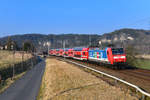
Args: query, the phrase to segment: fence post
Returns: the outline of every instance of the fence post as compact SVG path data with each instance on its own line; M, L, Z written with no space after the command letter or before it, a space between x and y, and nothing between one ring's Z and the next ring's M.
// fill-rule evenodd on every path
M30 63L29 52L27 52L27 68L29 71L30 67Z
M116 84L117 86L118 80L115 79L114 82L115 86Z
M13 73L12 80L14 78L15 72L15 51L13 51L13 64L14 62L13 67Z
M2 78L0 74L0 85L1 83Z
M142 98L141 100L145 100L145 95L143 93Z
M22 73L24 69L23 70L24 64L24 51L22 51Z
M0 74L0 88L2 85L2 76Z

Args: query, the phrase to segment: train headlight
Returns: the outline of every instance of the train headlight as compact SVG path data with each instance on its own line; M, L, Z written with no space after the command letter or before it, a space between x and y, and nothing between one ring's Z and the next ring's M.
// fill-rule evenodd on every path
M112 57L115 59L116 59L120 58L117 56Z
M123 58L127 58L124 56L115 56L112 58L116 59Z

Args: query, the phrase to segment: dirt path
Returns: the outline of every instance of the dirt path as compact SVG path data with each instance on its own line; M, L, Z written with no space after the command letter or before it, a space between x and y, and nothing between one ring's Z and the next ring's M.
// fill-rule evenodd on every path
M118 88L111 86L105 82L88 73L85 72L78 68L73 65L69 64L65 62L59 61L55 59L47 59L46 62L46 68L42 82L40 93L38 97L39 100L136 100L136 98L129 95L129 92L126 92L126 93L122 91Z

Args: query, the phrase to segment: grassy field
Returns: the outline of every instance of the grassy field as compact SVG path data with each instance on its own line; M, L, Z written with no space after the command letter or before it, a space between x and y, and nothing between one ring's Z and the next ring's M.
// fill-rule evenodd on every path
M9 67L11 65L15 63L22 62L22 54L18 52L15 53L15 56L13 56L13 52L11 51L6 51L0 50L0 69L5 67ZM24 57L24 61L30 58L31 58L31 54L26 54L25 52Z
M139 68L146 69L150 69L150 55L137 55L135 61L135 66Z
M39 93L38 97L36 98L39 100L136 100L138 99L130 95L130 91L126 91L126 93L119 88L112 86L111 86L105 82L86 72L85 72L78 68L73 65L60 61L51 58L46 60L46 67Z
M150 69L150 59L141 59L140 58L136 59L136 61L135 66L139 68L146 69Z

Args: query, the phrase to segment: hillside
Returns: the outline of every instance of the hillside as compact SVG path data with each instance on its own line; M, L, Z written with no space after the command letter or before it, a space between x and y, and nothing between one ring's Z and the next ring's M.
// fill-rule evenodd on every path
M102 35L99 40L100 40L103 45L106 44L112 43L116 45L117 46L121 46L126 47L130 45L131 46L135 47L135 48L138 54L139 53L146 53L144 54L150 53L150 31L145 30L129 29L120 29L122 30L117 30L113 32Z
M26 34L24 35L17 35L11 36L11 39L15 41L16 41L19 46L20 47L21 47L23 42L27 41L31 41L36 47L40 49L40 48L44 48L43 44L48 41L51 42L51 48L62 48L63 46L63 42L64 40L67 48L71 47L82 46L88 46L90 41L92 42L92 44L98 43L98 42L100 35L95 35L79 34L63 34L57 35L51 34L47 35L37 34ZM9 37L2 37L4 38L0 38L0 40L1 44L5 44L8 38Z
M62 48L63 46L63 42L65 39L66 46L67 48L71 47L88 46L90 45L90 43L95 46L96 44L97 46L100 42L102 45L102 46L106 46L108 44L115 44L115 46L122 46L126 47L130 45L136 48L137 52L140 53L146 53L144 54L150 53L150 31L145 30L129 29L121 29L110 33L106 33L102 35L98 35L78 34L62 34L58 35L52 34L47 35L37 34L33 34L17 35L11 36L11 39L17 42L17 44L21 47L23 43L23 42L27 41L31 41L36 47L38 50L44 48L43 44L48 41L51 42L51 48ZM1 44L5 44L8 38L9 37L2 37L4 38L0 38L0 40Z

